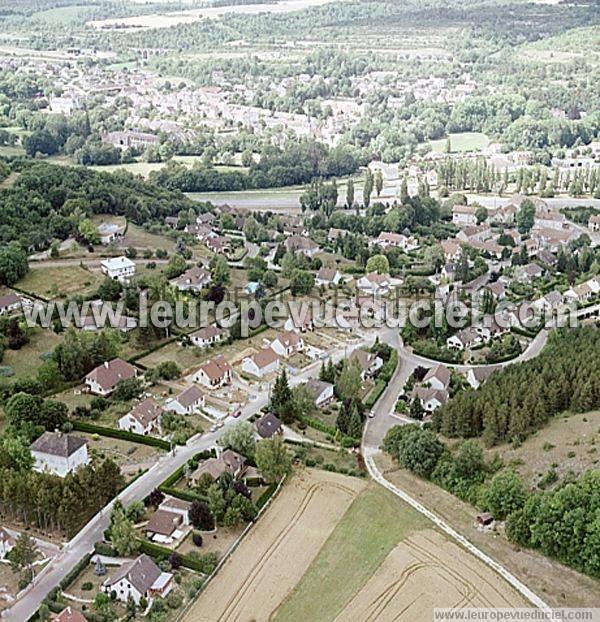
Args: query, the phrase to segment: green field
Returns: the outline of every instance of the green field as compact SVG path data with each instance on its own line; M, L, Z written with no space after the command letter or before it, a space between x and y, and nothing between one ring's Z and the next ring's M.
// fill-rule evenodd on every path
M94 292L103 280L102 274L98 271L89 271L78 265L72 265L57 267L47 267L32 265L27 275L16 284L20 290L48 299L55 299L77 293L84 295Z
M355 499L305 574L276 614L275 620L303 622L307 620L333 620L346 604L362 587L400 541L411 533L432 526L427 520L384 488L373 484Z
M477 132L463 132L449 135L452 152L463 152L481 150L489 145L490 140L485 134ZM447 138L435 141L430 141L430 146L433 151L446 152Z
M19 350L14 350L6 349L0 367L8 371L12 375L7 375L0 374L0 383L29 376L35 376L38 369L53 350L62 341L62 337L49 330L47 330L38 327L31 329L30 342L24 346Z
M90 12L91 6L81 5L76 5L59 7L37 12L32 15L33 20L45 22L49 24L57 24L66 25L77 22L82 20L84 12Z

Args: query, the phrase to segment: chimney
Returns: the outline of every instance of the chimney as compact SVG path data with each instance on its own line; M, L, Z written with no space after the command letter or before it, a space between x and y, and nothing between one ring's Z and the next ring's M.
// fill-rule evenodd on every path
M108 361L106 361L104 362L104 366L107 370L109 368L109 364Z

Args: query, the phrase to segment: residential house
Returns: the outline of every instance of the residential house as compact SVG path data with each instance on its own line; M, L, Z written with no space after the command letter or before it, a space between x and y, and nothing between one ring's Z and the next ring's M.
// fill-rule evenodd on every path
M186 526L190 524L190 519L189 514L192 503L178 498L167 495L158 508L171 513L181 515L181 524Z
M446 343L449 348L459 350L463 350L471 347L483 341L482 335L473 327L468 327L459 331L447 339Z
M194 377L194 381L202 384L210 388L217 388L230 383L232 378L233 371L230 365L221 354L202 365Z
M317 286L326 285L324 286L334 285L338 285L342 275L338 270L332 268L328 268L322 267L317 273L316 277L315 282Z
M542 277L544 273L544 269L540 266L534 263L530 263L520 267L516 270L517 276L517 280L527 283L534 279Z
M281 357L288 358L304 350L304 341L300 334L292 331L286 331L278 334L275 340L271 342L270 347Z
M256 423L257 432L262 439L269 439L276 435L280 435L283 434L283 429L280 420L272 413L268 412L261 417Z
M223 328L211 325L202 328L189 335L190 341L196 346L201 348L211 346L222 342L228 339L229 335L229 331Z
M50 432L46 431L36 440L30 446L31 453L34 460L33 469L39 472L45 472L62 477L89 463L89 458L87 448L87 439L59 432Z
M388 276L375 273L369 273L362 277L357 282L357 287L360 291L377 296L382 296L387 294L390 290L391 282Z
M557 263L557 257L549 250L544 248L538 251L536 256L539 261L548 266L555 266Z
M506 298L506 287L500 280L495 282L486 284L486 289L490 291L490 292L496 300L502 300Z
M350 356L349 361L357 363L361 371L361 377L364 381L367 378L373 377L378 370L383 366L383 360L375 354L361 349L355 349Z
M183 532L180 528L183 522L183 518L181 514L169 511L159 508L150 518L144 529L148 539L161 544L170 544L178 540L183 536Z
M149 146L157 145L160 141L159 137L153 134L136 131L115 131L106 133L101 136L102 143L110 144L118 148L127 148L134 147L143 149Z
M600 214L598 215L592 215L589 220L588 223L588 228L593 232L600 232Z
M449 368L442 364L440 364L430 369L429 369L422 382L425 385L429 385L430 388L441 390L448 390L450 385L451 373Z
M563 305L564 301L563 295L557 290L553 290L533 303L538 310L543 313L551 313L558 308Z
M58 614L52 613L50 615L50 622L88 622L86 618L80 612L69 605Z
M315 330L315 326L311 310L307 309L305 313L301 313L295 314L287 319L284 325L284 331L298 331L301 333L312 332Z
M128 413L119 419L118 424L119 429L143 435L154 433L161 434L160 424L162 415L164 412L163 408L157 404L153 398L147 398L139 403Z
M468 370L467 375L467 380L472 387L476 389L492 375L496 371L500 370L501 366L487 366L473 367Z
M179 218L176 216L167 216L165 219L165 225L169 227L174 230L178 229L179 223Z
M454 205L452 209L452 217L453 223L458 226L467 225L477 225L477 219L475 214L477 208L473 205Z
M6 555L13 549L16 542L16 540L11 534L7 532L5 528L0 528L0 559L5 559Z
M196 385L192 385L177 396L166 401L164 406L165 410L172 411L183 415L187 415L199 412L205 405L205 396Z
M590 301L594 297L600 293L600 279L596 277L585 282L575 286L566 291L564 295L564 299L569 302L575 302L580 304L584 304Z
M214 225L216 221L216 215L210 212L206 212L197 216L196 221L197 224L204 225L210 227Z
M317 379L311 379L304 385L312 397L317 408L323 408L329 404L334 400L334 385L330 383Z
M328 242L333 242L339 238L342 239L347 235L349 234L349 232L345 230L334 228L330 228L327 237Z
M212 230L208 225L202 224L193 223L187 225L184 229L185 232L191 235L194 235L198 241L202 243L206 243L210 239L218 237L218 234Z
M212 279L211 275L209 271L197 266L194 266L172 281L179 291L190 291L194 293L199 293L204 289L210 286Z
M116 241L121 238L124 232L124 226L120 225L116 223L101 223L98 227L98 233L101 244L106 246Z
M254 354L243 359L241 368L243 372L259 378L262 378L268 375L278 373L280 366L280 361L279 354L271 347L266 347Z
M448 391L420 386L414 389L412 393L413 399L417 399L420 401L421 405L426 412L431 413L449 400Z
M173 587L173 574L162 571L148 555L143 554L131 562L127 562L120 566L113 577L106 580L102 586L102 591L108 594L114 593L119 601L126 603L130 596L138 606L143 597L149 604L156 597L166 597Z
M106 259L101 262L101 272L111 279L117 280L123 283L128 283L135 273L135 262L124 256Z
M485 223L478 225L470 225L465 227L456 235L456 239L466 243L482 242L488 239L492 236L490 225Z
M215 253L225 255L231 251L231 241L229 238L222 236L218 236L214 237L209 237L204 243L209 249Z
M448 239L446 240L441 240L440 245L446 262L456 262L460 257L462 252L460 243L454 239Z
M7 314L17 310L21 309L21 301L20 297L16 293L10 293L0 297L0 315Z
M291 236L285 240L284 245L287 251L294 254L300 254L309 258L313 257L320 252L320 248L314 241L309 238L300 236Z
M418 249L419 245L418 241L412 236L408 237L402 234L385 232L381 232L377 238L371 242L371 245L376 245L384 249L390 248L391 247L398 248L406 252Z
M202 462L190 477L192 485L196 485L204 473L208 473L215 482L222 475L227 472L231 474L234 479L238 479L242 478L247 468L246 459L241 455L230 449L225 449L217 458L210 458Z
M90 372L85 378L85 384L91 393L105 397L111 394L117 387L119 383L125 380L131 379L137 377L137 371L135 367L120 358L118 358L105 362Z

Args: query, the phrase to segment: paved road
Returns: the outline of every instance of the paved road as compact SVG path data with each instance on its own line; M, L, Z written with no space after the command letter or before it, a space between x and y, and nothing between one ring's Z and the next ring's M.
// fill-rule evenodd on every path
M103 534L109 524L109 519L114 500L85 525L57 556L38 576L27 592L9 609L4 612L3 616L19 622L28 620L37 610L45 597L87 553L93 550L94 543L103 539ZM124 505L128 505L134 501L143 499L169 475L197 453L213 447L219 438L229 426L240 420L245 420L261 410L268 403L268 392L261 392L257 398L243 409L242 414L238 419L229 418L224 427L219 430L193 438L183 447L177 447L174 453L162 456L150 470L136 480L117 497ZM374 342L374 334L364 339L359 339L354 343L337 348L329 354L335 363L361 345ZM318 375L321 364L320 360L312 363L299 373L290 377L290 385L294 386Z

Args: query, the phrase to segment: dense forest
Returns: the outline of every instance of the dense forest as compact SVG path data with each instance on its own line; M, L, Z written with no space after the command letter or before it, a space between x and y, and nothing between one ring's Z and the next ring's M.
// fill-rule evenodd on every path
M44 163L26 164L12 187L0 189L0 242L4 244L14 240L19 241L24 248L47 248L53 239L63 240L74 234L81 219L96 214L124 215L132 222L139 224L163 221L164 217L198 206L178 192L164 189L126 172L101 173L83 168L57 166Z
M544 424L553 416L563 411L581 412L600 407L600 332L593 328L560 329L551 334L547 344L538 357L529 361L509 366L495 373L478 389L461 392L451 401L437 410L434 416L434 428L445 436L469 438L481 435L489 446L504 441L521 440Z

